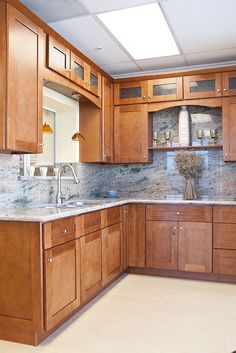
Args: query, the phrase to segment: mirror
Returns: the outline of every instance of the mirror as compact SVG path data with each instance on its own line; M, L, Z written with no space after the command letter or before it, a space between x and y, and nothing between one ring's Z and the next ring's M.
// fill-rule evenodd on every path
M26 155L24 158L24 175L37 176L51 176L56 173L54 169L56 168L58 164L65 163L72 163L79 162L79 141L72 141L72 137L79 129L79 104L78 102L52 90L44 86L43 95L43 124L47 124L47 127L51 128L51 133L47 133L43 132L43 154Z

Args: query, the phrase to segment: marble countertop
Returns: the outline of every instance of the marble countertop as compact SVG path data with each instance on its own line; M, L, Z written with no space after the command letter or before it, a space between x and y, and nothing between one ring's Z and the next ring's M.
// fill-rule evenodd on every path
M15 208L4 209L0 209L0 221L15 221L38 222L46 222L66 217L78 215L89 212L103 209L120 205L124 205L130 203L142 203L149 204L153 203L160 204L186 204L199 205L203 204L212 205L236 205L236 199L233 197L204 198L197 200L184 200L180 197L176 197L170 198L165 198L156 199L148 198L128 198L106 199L100 200L100 204L92 204L70 208L56 208L58 207L47 208L42 205L40 206L27 206Z

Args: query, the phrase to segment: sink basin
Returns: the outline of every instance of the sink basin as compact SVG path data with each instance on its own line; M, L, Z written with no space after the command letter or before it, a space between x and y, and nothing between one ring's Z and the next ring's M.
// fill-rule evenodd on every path
M47 204L39 206L41 208L51 209L56 208L62 208L60 209L71 208L84 207L89 206L98 205L108 202L104 200L79 200L75 201L66 202L63 204Z

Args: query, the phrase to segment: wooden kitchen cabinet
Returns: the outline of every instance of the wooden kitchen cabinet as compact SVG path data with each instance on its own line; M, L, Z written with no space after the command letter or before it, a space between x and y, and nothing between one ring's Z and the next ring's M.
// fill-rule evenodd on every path
M192 222L180 222L179 225L179 233L178 256L178 268L180 271L199 272L212 272L212 223Z
M47 66L61 75L70 80L89 91L95 95L99 97L101 96L101 74L95 69L90 65L84 61L64 45L51 36L49 35L47 38Z
M107 284L121 273L122 269L122 258L121 254L122 246L122 235L121 222L113 225L102 230L102 256L103 278L103 285Z
M181 100L183 99L183 87L182 83L183 79L182 77L172 77L174 78L169 78L150 80L148 82L148 102L155 102Z
M223 98L223 107L222 111L223 119L223 160L226 161L236 161L236 141L235 137L236 131L236 123L235 119L236 113L236 97L229 97L227 98Z
M125 210L126 217L127 223L126 222L127 244L127 265L131 267L140 267L145 268L145 251L146 247L145 240L146 235L145 230L145 204L129 204Z
M44 251L44 270L45 276L44 280L45 292L45 329L48 331L54 327L79 307L80 303L80 244L79 240L74 240Z
M0 1L0 70L1 74L0 91L1 98L0 103L0 150L3 152L8 152L37 153L42 152L42 97L43 79L42 75L43 61L43 31L29 19L12 6L4 1Z
M177 270L178 264L178 237L177 222L159 221L146 221L146 268L151 268Z
M87 101L80 102L80 131L86 140L80 143L80 162L88 162L92 163L96 162L109 163L113 162L113 84L104 77L102 79L102 109L99 108L92 103Z
M222 95L225 96L235 96L236 94L236 71L233 71L229 72L223 72L222 75Z
M150 121L148 115L147 108L147 104L139 104L141 105L119 106L115 107L114 118L114 147L115 163L146 163L150 162L150 157L148 149L149 142L150 138L149 133L150 129L149 128Z
M147 81L138 81L134 82L116 83L114 85L114 105L129 104L146 103L148 100L148 85Z
M147 267L152 268L193 272L212 272L212 208L208 206L200 205L146 205L146 261Z
M190 76L185 76L183 80L184 84L184 99L210 98L213 97L221 97L222 95L221 73L215 73L211 74L207 74Z
M85 236L80 239L81 243L81 291L82 303L86 302L102 289L103 284L102 269L102 234L100 230L96 232L92 233Z

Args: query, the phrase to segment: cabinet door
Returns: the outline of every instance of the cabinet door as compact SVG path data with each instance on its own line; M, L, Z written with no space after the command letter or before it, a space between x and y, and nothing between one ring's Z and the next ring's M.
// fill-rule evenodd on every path
M81 59L72 52L71 55L71 80L82 87L85 87L85 82L86 74L85 69L86 71L86 65L82 59Z
M102 230L102 246L103 250L102 254L103 270L103 285L105 285L117 276L121 271L122 266L121 261L121 223L113 225Z
M96 232L92 233L80 238L81 244L81 289L82 303L87 301L94 296L101 290L102 286L102 239L101 230Z
M80 251L79 240L75 240L47 250L44 253L44 269L45 277L44 281L45 293L45 329L48 331L54 327L71 313L79 307L80 303Z
M235 118L236 114L236 97L231 97L227 98L224 98L223 101L223 112L222 110L223 116L223 157L224 161L236 161L236 137L235 139L236 133L236 122Z
M145 267L145 205L139 204L131 204L127 206L127 217L126 215L127 223L126 227L127 237L127 258L128 266L139 267Z
M147 105L136 105L132 106L123 106L115 107L114 122L114 138L115 160L116 163L145 163L149 162L148 147L148 120Z
M202 75L188 76L184 77L184 99L206 98L215 97L219 97L222 95L221 88L221 75L222 74L219 73L215 74L208 74Z
M48 36L48 40L47 45L48 43L47 52L48 50L47 57L48 62L47 60L48 67L67 78L71 78L71 57L70 50L62 44L50 36Z
M190 222L184 222L179 224L179 235L178 258L178 268L180 271L201 272L212 272L212 223Z
M159 79L153 80L149 80L148 83L148 98L149 102L169 101L178 100L183 100L183 96L182 77L174 78Z
M236 250L226 250L214 249L213 256L213 272L218 274L225 275L229 275L236 276Z
M43 82L42 78L43 42L43 31L27 18L10 5L7 4L8 37L7 88L7 113L6 136L6 149L11 151L35 153L42 152L42 92Z
M228 72L222 73L222 90L223 96L229 96L236 95L236 71L232 71L234 72Z
M113 122L114 124L113 117L114 110L113 101L113 84L108 80L104 77L102 79L102 137L101 135L102 143L102 158L103 162L111 163L113 160Z
M85 66L85 76L86 74L85 81L85 88L91 92L92 93L100 97L101 95L101 76L99 72L95 69L86 63Z
M159 221L146 221L146 266L149 268L177 270L177 255L178 239L177 222Z
M114 86L114 103L115 105L126 104L131 104L144 103L148 101L148 94L147 81L139 81L135 82L121 83L116 83Z

